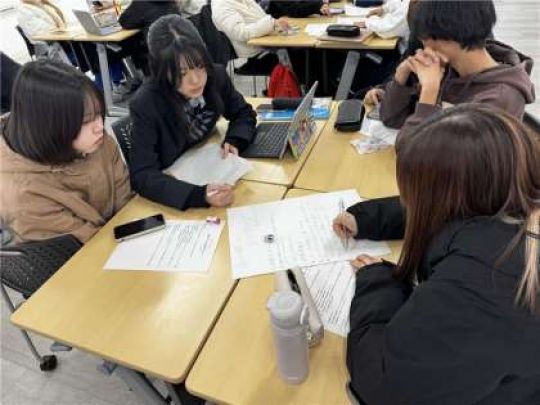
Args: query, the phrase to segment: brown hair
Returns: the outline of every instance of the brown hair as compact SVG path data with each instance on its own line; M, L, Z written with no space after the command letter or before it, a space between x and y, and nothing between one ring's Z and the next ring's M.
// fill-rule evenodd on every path
M476 104L464 104L457 107L445 110L424 123L401 145L397 158L397 178L402 200L406 210L405 242L396 276L403 279L412 279L432 238L450 221L480 216L511 218L523 224L522 230L510 246L514 246L526 234L526 262L523 277L518 288L516 300L525 304L532 310L536 309L539 287L538 265L540 202L540 143L521 123L507 114L489 107Z

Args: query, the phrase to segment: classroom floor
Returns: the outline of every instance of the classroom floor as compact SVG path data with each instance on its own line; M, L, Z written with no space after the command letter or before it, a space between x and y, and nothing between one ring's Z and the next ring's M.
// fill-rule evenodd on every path
M97 358L75 350L57 355L59 360L58 368L53 373L42 373L31 355L19 331L9 323L9 311L2 303L0 370L0 403L4 405L33 405L37 404L54 405L73 405L77 404L94 405L137 405L142 403L117 377L104 375L95 369L101 363ZM527 106L527 110L540 118L540 2L536 0L495 0L499 21L495 29L495 38L511 45L534 59L535 65L532 76L537 90L538 98L534 104ZM0 50L22 64L29 59L23 41L14 29L16 21L14 10L0 11ZM252 96L252 80L248 77L235 77L235 85L246 96ZM46 339L32 336L40 351L46 353L51 342ZM264 85L264 79L258 78L257 86L259 95ZM0 0L1 4L8 0Z

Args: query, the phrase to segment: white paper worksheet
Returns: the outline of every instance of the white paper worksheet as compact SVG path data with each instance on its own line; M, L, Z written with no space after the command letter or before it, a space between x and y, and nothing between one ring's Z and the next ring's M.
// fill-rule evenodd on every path
M305 33L310 36L315 36L317 37L322 35L325 34L327 29L330 24L326 23L309 23L311 24L307 24L304 30Z
M212 183L221 184L225 183L232 185L239 179L247 173L252 170L252 163L247 160L229 153L224 160L221 156L221 148L219 144L211 143L199 148L192 149L184 154L169 167L165 171L180 180L193 184L200 185L204 185Z
M350 260L363 253L375 256L383 255L390 252L387 243L350 239L347 249L332 229L332 221L340 212L340 200L344 201L345 208L361 200L355 190L337 192L317 194L304 197L287 199L276 202L227 209L229 231L230 249L233 277L235 279L289 269L295 267L303 267L338 261Z
M325 330L346 337L349 330L349 314L352 299L354 295L355 285L355 275L349 262L345 261L341 261L302 269L307 285L323 323Z
M209 269L223 226L223 220L219 225L198 220L186 220L178 221L168 220L165 229L120 242L103 268L107 270L140 270L186 272L205 272Z
M357 7L353 5L347 3L344 7L345 15L347 16L351 16L366 17L369 12L374 9L373 7L367 8L361 7Z

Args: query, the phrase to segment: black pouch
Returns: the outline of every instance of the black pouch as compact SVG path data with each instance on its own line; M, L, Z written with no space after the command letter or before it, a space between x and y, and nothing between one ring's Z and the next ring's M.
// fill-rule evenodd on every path
M364 114L364 106L362 100L353 99L347 100L341 102L338 109L338 115L334 127L337 131L348 132L356 131L360 130Z
M360 35L360 29L358 26L352 25L332 24L327 27L327 33L329 36L344 37L356 37Z

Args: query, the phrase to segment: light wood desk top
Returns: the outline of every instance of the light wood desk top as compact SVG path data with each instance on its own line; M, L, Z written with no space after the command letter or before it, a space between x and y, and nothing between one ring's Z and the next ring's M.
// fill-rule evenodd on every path
M289 150L285 152L283 159L248 159L253 163L254 169L242 178L247 180L286 186L288 187L292 186L314 146L319 136L326 124L327 120L315 120L316 127L313 135L308 145L298 160L294 159ZM247 102L251 104L255 110L258 105L271 102L271 99L265 98L246 98ZM227 127L227 121L222 119L217 123L218 132L224 137ZM332 110L336 103L332 103Z
M345 385L349 378L345 363L345 339L326 331L324 339L320 345L310 350L309 366L310 370L307 380L299 385L290 385L281 380L278 374L266 302L273 291L273 275L264 275L241 280L230 299L186 380L186 384L189 391L204 398L220 403L249 405L272 404L328 404L337 405L350 403L345 392ZM401 248L401 242L390 242L392 254L386 257L390 260L396 260ZM308 191L292 189L287 193L287 197L296 197L312 194Z
M314 36L308 35L305 31L306 24L323 24L336 23L339 17L333 16L316 16L305 18L289 18L290 24L299 27L298 33L291 35L284 35L274 32L265 36L251 39L246 43L251 46L273 48L292 48L296 47L307 48L315 47L325 49L343 49L345 50L352 49L391 50L395 48L398 42L398 38L383 39L375 35L368 39L364 43L358 44L349 42L335 41L323 41Z
M66 31L54 31L47 33L37 35L32 37L32 40L47 41L67 41L90 42L120 42L131 37L139 32L139 29L131 30L122 30L112 34L104 36L93 35L85 31L82 26L78 25L69 27Z
M294 184L294 188L299 188L320 191L333 191L351 188L355 188L362 198L377 198L398 195L395 164L395 149L391 148L374 153L360 155L350 143L351 140L362 137L358 132L339 132L334 129L334 124L338 109L336 107L298 177Z
M161 212L168 219L203 219L210 214L226 218L225 209L193 209L183 212L135 197L110 221L64 266L12 315L11 320L16 325L114 362L170 382L179 382L184 380L191 366L236 283L231 277L229 247L227 226L222 232L209 272L204 274L139 271L104 271L103 266L114 248L113 227L127 221ZM235 206L280 200L286 191L283 187L240 181L235 190Z

